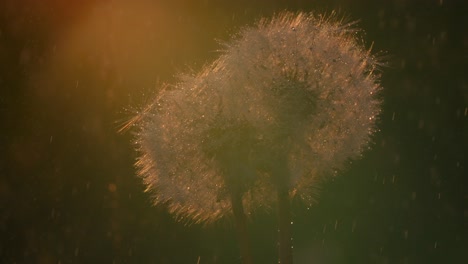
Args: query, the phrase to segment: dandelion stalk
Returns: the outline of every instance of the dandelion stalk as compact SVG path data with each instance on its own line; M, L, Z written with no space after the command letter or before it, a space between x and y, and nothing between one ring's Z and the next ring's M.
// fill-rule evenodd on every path
M292 244L291 237L292 239L291 226L291 210L289 189L288 186L289 186L288 177L284 177L289 173L286 171L279 171L282 173L278 178L283 180L277 186L278 220L279 236L278 251L279 259L279 263L286 264L293 264Z
M242 193L238 190L231 190L231 202L232 210L234 215L238 239L240 248L240 252L242 261L242 263L247 264L251 264L253 263L251 251L250 241L249 234L247 228L247 219L242 202Z
M139 129L136 141L140 155L137 165L148 190L154 195L154 204L167 204L169 209L178 219L199 223L209 223L234 215L243 263L252 263L246 223L249 214L261 208L277 207L279 234L279 261L283 264L293 263L291 224L291 199L297 197L309 204L314 202L321 182L343 169L348 160L359 158L369 142L381 104L376 95L380 88L375 70L379 62L360 43L356 36L358 32L351 24L344 24L332 16L326 17L311 14L286 12L269 19L262 20L253 27L246 28L227 44L222 55L198 74L182 76L179 83L162 91L152 105L135 119Z

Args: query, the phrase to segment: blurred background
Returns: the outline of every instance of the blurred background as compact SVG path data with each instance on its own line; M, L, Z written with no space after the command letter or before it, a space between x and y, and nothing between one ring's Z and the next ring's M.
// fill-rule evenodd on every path
M177 222L161 207L153 207L133 166L137 154L132 145L132 132L118 133L118 128L153 98L163 83L175 83L177 73L198 70L218 57L221 41L226 41L242 27L283 10L329 13L334 10L351 21L358 20L358 26L364 30L363 41L383 56L388 65L382 69L383 111L372 149L337 177L324 185L317 205L308 208L298 203L294 205L293 223L295 263L468 263L467 221L468 131L468 10L466 1L433 0L421 1L399 0L383 1L361 0L289 0L231 1L225 0L113 1L1 0L0 8L0 263L240 263L233 223L221 223L209 226L187 225ZM258 212L249 224L256 263L276 263L275 212Z

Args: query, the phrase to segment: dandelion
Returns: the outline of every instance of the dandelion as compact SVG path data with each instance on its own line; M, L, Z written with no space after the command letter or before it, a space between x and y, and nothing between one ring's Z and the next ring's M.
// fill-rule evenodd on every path
M245 229L245 215L262 207L277 206L280 235L279 258L281 263L292 263L290 224L290 198L298 197L309 205L315 201L320 182L342 170L347 160L359 158L375 129L376 117L379 113L380 101L376 96L380 88L376 72L379 62L357 39L358 31L349 24L343 24L332 16L327 18L311 14L286 12L269 19L263 19L253 27L245 28L226 46L222 56L198 74L183 76L178 84L166 87L151 106L138 117L139 130L136 142L141 155L137 163L140 175L154 198L154 204L166 203L170 211L180 218L188 218L193 221L209 223L233 214L239 230L242 255L249 255L248 248L242 248L248 241ZM251 261L249 256L243 256L245 263Z

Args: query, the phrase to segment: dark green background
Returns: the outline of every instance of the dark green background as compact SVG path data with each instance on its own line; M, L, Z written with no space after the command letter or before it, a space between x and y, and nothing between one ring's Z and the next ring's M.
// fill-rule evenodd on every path
M156 92L157 83L173 82L175 73L191 68L197 70L217 57L218 40L226 40L241 27L282 10L327 12L337 10L350 21L359 20L358 26L367 32L361 36L368 47L373 41L373 50L380 53L388 65L382 68L383 109L372 149L332 181L324 185L318 204L308 209L298 203L294 205L294 246L296 263L468 263L467 223L468 217L467 199L468 95L468 10L464 1L372 1L278 1L213 1L152 1L163 7L165 18L159 25L144 25L144 20L113 21L139 30L140 26L155 30L157 35L150 38L147 30L140 34L127 57L118 57L126 51L118 50L106 57L92 49L92 44L74 49L81 57L65 64L51 58L63 39L76 29L97 6L96 1L26 1L2 0L0 7L0 263L196 263L199 257L201 263L239 263L238 250L231 222L210 226L187 226L177 222L160 207L153 207L133 167L136 154L131 143L132 133L117 134L118 125L131 116L133 111L148 102ZM259 212L251 221L255 259L260 263L276 263L276 238L275 213ZM127 47L111 41L122 41L119 30L114 30L107 47ZM139 52L137 47L148 44L159 52Z

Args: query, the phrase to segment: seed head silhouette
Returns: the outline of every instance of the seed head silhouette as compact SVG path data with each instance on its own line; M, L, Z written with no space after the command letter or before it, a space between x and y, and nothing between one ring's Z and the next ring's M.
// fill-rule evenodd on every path
M176 85L165 87L151 105L137 117L138 132L136 141L140 155L137 164L140 176L153 196L154 204L167 204L170 211L180 218L196 222L211 223L226 216L253 212L261 207L278 207L280 227L289 224L289 198L298 197L308 203L314 203L321 181L333 176L344 167L348 160L358 158L368 143L373 132L381 103L377 96L380 86L376 72L379 62L358 40L358 31L349 24L344 24L332 16L326 17L310 14L285 12L268 19L261 20L255 26L244 29L228 43L220 57L197 74L182 76ZM289 252L280 252L281 263L293 262L291 256L281 256Z

